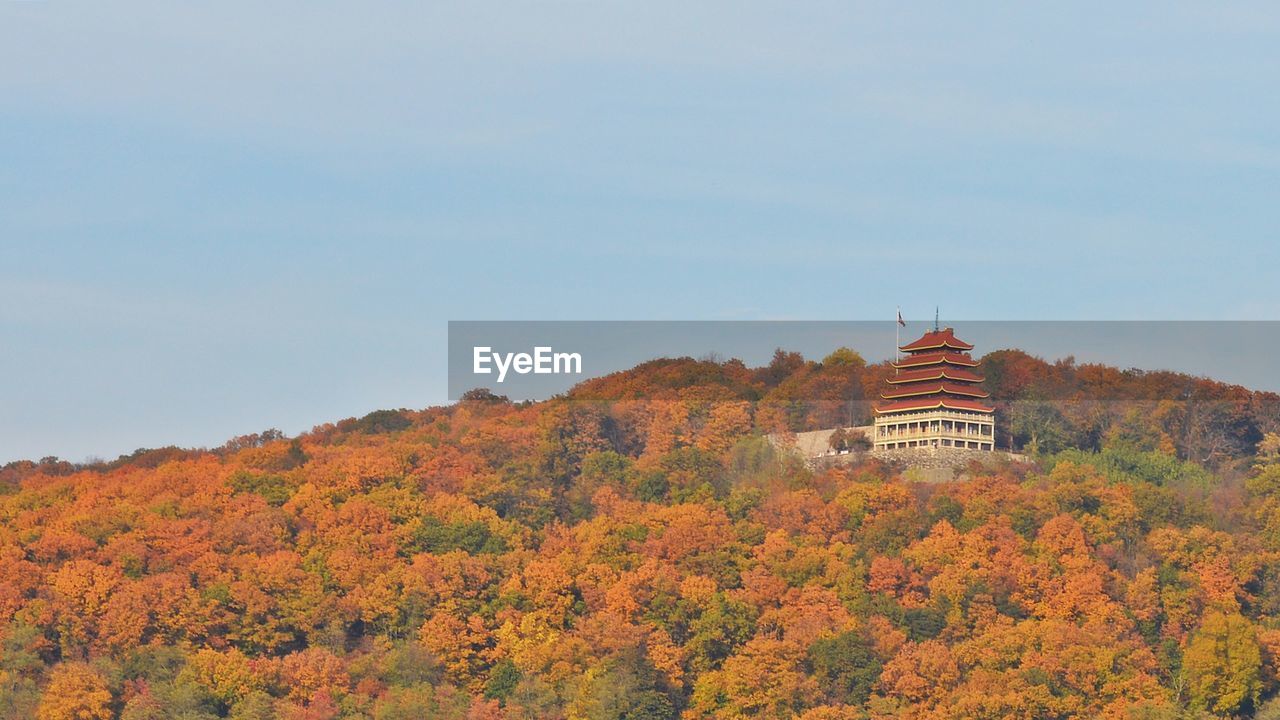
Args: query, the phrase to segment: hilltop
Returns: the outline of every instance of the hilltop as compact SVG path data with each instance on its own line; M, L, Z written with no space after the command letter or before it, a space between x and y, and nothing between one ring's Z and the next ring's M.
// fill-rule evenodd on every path
M235 438L217 449L145 449L108 463L77 465L54 459L7 464L0 475L0 718L663 718L1220 717L1280 712L1280 477L1280 397L1192 376L1042 360L1009 349L982 358L1005 442L1035 457L1035 463L975 466L962 482L930 484L875 461L814 471L764 437L860 423L891 369L843 348L816 362L780 350L766 367L688 358L658 360L580 385L559 398L520 404L480 390L447 407L382 411L323 425L292 439L272 430Z

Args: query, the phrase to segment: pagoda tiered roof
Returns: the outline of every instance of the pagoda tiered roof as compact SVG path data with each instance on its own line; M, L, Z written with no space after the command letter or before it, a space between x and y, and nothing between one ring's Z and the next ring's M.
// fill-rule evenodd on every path
M952 328L943 328L945 329L926 332L920 339L899 347L902 351L911 353L932 350L951 349L965 351L972 350L974 346L956 338Z
M979 363L966 353L952 352L925 352L906 356L893 363L893 367L901 369L942 364L948 364L966 367L976 367Z
M927 332L919 339L899 347L906 355L892 364L898 373L888 379L889 387L880 395L886 402L880 403L875 411L880 414L936 409L947 409L991 414L995 409L980 400L990 396L979 385L984 378L972 370L980 364L968 353L974 346L957 338L951 328Z
M892 388L887 392L880 394L883 399L893 399L926 395L946 394L977 398L986 398L990 395L977 386L943 382L930 383L914 383Z
M883 404L876 408L877 412L883 414L887 413L941 409L948 409L987 413L995 412L993 407L977 401L944 397L931 396L919 398L892 402Z
M895 384L934 380L956 380L964 382L981 383L984 378L963 368L950 367L946 365L935 367L929 367L901 372L889 378L888 383Z

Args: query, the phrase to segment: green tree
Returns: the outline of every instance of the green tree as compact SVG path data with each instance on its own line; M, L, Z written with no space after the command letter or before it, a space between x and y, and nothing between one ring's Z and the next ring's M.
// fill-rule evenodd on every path
M1 631L4 640L0 646L0 720L24 720L33 716L39 697L37 680L44 667L43 661L34 649L42 638L37 627L23 623L13 623Z
M866 366L866 361L859 353L846 347L839 347L823 359L821 364L825 367L851 367L862 368Z
M677 716L677 708L657 671L647 659L641 648L629 648L608 661L603 672L593 673L582 689L575 710L589 720L674 720Z
M1058 452L1071 445L1071 427L1060 411L1051 402L1031 401L1020 401L1012 404L1010 412L1010 427L1016 443L1032 454L1050 454Z
M366 434L381 434L394 432L406 429L412 425L412 421L406 416L402 410L376 410L359 419L355 425L357 431Z
M861 705L866 702L881 672L882 666L874 654L871 646L861 632L849 631L836 636L817 640L809 648L807 654L807 665L828 701L837 704Z
M659 469L663 472L669 486L672 499L679 501L685 501L709 495L722 499L728 493L729 485L724 468L718 457L711 453L694 447L687 447L675 450L663 456L659 462Z
M752 607L739 601L726 599L723 593L718 593L708 606L690 625L691 636L686 646L690 654L689 664L698 672L717 668L737 647L751 638L755 631L755 612Z
M1230 715L1247 712L1255 706L1261 693L1261 654L1254 625L1240 614L1209 611L1203 618L1200 626L1190 640L1183 658L1183 666L1192 702L1195 706L1223 715Z
M265 692L260 690L256 690L249 693L234 703L228 716L228 720L273 720L277 717L273 698Z
M512 660L507 658L495 665L484 687L484 697L491 699L504 700L513 693L521 678L521 673Z
M485 523L480 521L446 523L434 517L428 516L420 519L407 545L407 550L411 552L445 553L455 550L463 550L472 554L495 554L506 551L506 543L502 538L493 534Z

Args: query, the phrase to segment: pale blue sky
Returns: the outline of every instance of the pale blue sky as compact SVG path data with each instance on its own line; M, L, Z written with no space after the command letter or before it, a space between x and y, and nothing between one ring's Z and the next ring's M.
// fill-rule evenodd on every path
M445 332L448 319L862 319L930 315L936 302L954 319L1276 319L1280 224L1280 8L1272 3L929 4L508 2L496 3L2 3L0 11L0 460L55 454L74 460L166 444L217 445L231 435L277 426L290 433L380 407L425 406L445 399Z

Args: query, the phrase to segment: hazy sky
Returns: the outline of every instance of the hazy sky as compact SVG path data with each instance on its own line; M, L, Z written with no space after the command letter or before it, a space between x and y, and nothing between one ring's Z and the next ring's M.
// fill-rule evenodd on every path
M290 433L381 407L420 407L444 400L447 319L858 319L930 316L935 303L952 319L1275 319L1280 317L1280 7L1274 3L918 4L699 2L222 2L0 2L0 461L53 454L76 460L165 444L216 445L233 435L275 426Z

